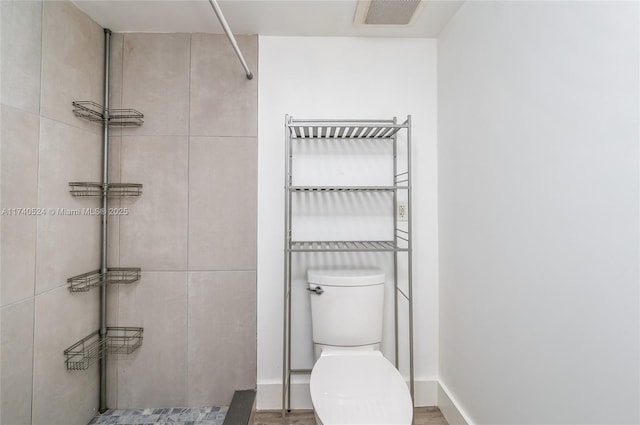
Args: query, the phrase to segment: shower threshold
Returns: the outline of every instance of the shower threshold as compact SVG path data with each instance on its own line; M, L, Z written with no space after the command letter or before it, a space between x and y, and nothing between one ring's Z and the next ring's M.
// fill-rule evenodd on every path
M156 424L189 425L222 425L228 411L228 407L224 406L222 407L169 408L132 409L116 410L108 410L102 414L95 416L89 423L89 425L147 425Z

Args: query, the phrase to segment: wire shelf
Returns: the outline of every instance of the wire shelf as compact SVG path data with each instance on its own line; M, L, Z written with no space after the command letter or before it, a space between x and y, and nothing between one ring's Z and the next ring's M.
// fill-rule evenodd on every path
M107 190L108 196L139 196L142 194L142 190L143 185L135 183L109 183L107 186Z
M72 101L73 108L73 112L75 116L93 122L104 122L105 118L111 126L129 127L142 125L144 115L139 111L132 109L107 109L95 102L89 101Z
M143 328L133 327L108 327L107 332L106 352L109 354L130 354L140 347L142 345L143 335Z
M142 184L132 183L111 183L105 184L97 182L70 182L69 185L71 187L70 192L73 196L102 196L105 191L106 191L108 197L139 196L142 194Z
M83 370L87 369L97 360L101 359L104 354L104 349L105 345L104 340L100 340L99 331L95 331L65 350L63 351L66 358L65 363L68 370Z
M291 241L289 251L294 252L384 252L407 251L407 248L399 247L392 241Z
M64 354L66 358L65 363L68 370L86 370L97 360L101 359L107 354L130 354L142 345L143 335L143 328L133 327L108 327L105 339L100 337L99 331L95 331L65 350Z
M141 268L108 268L106 273L102 273L98 270L93 271L76 276L67 279L69 286L68 288L70 292L86 292L103 283L108 284L129 284L140 280Z
M407 188L402 186L399 187L391 186L320 186L293 186L289 188L293 192L312 192L316 193L333 192L392 192L398 189Z
M396 124L392 121L351 121L347 122L333 121L293 121L287 124L292 139L392 139L399 130L409 127L405 124Z

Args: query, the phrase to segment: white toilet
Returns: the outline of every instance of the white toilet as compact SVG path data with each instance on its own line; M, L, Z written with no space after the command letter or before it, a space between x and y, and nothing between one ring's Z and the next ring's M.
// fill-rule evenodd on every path
M408 387L400 373L379 351L382 337L384 287L385 273L378 269L355 270L308 270L307 275L311 300L312 328L316 362L312 370L310 381L311 397L318 425L411 425L413 415L413 405Z

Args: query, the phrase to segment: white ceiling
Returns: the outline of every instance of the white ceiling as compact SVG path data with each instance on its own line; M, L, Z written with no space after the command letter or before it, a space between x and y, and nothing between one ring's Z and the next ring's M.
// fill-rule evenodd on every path
M352 24L357 2L356 0L220 0L219 4L234 34L253 34L287 36L337 36L412 37L435 38L456 12L464 1L446 0L428 0L414 23L407 26L370 26ZM76 5L102 26L116 32L194 32L223 33L208 0L72 0Z

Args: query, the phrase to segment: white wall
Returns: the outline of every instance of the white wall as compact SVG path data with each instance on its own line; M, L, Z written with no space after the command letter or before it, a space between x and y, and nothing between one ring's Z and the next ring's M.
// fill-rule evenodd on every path
M474 424L639 423L638 163L638 2L466 2L438 40L440 328L440 378L452 398Z
M284 182L284 125L285 113L300 118L389 118L395 116L402 120L410 113L413 120L412 149L414 172L414 269L416 377L419 381L418 403L433 405L436 401L436 378L438 363L437 300L436 121L436 46L434 40L414 39L391 39L260 37L259 132L258 265L258 409L276 409L280 407L280 386L282 370L282 358ZM312 367L308 303L305 292L294 290L294 367ZM294 287L299 289L303 283L304 270L307 266L341 260L331 253L313 261L309 256L303 258L303 264L296 272ZM293 393L293 407L309 407L307 379L301 378ZM379 262L382 267L389 269L388 257L378 254L370 256L347 256L346 263L359 262L368 265ZM358 164L353 167L374 174L377 168L368 166L380 159L385 148L377 147L368 164ZM373 217L369 229L379 230L382 217ZM389 352L390 336L388 326L385 335L385 353ZM301 231L313 229L315 217L307 221ZM309 208L320 208L320 204L311 204ZM377 204L376 198L366 201Z

